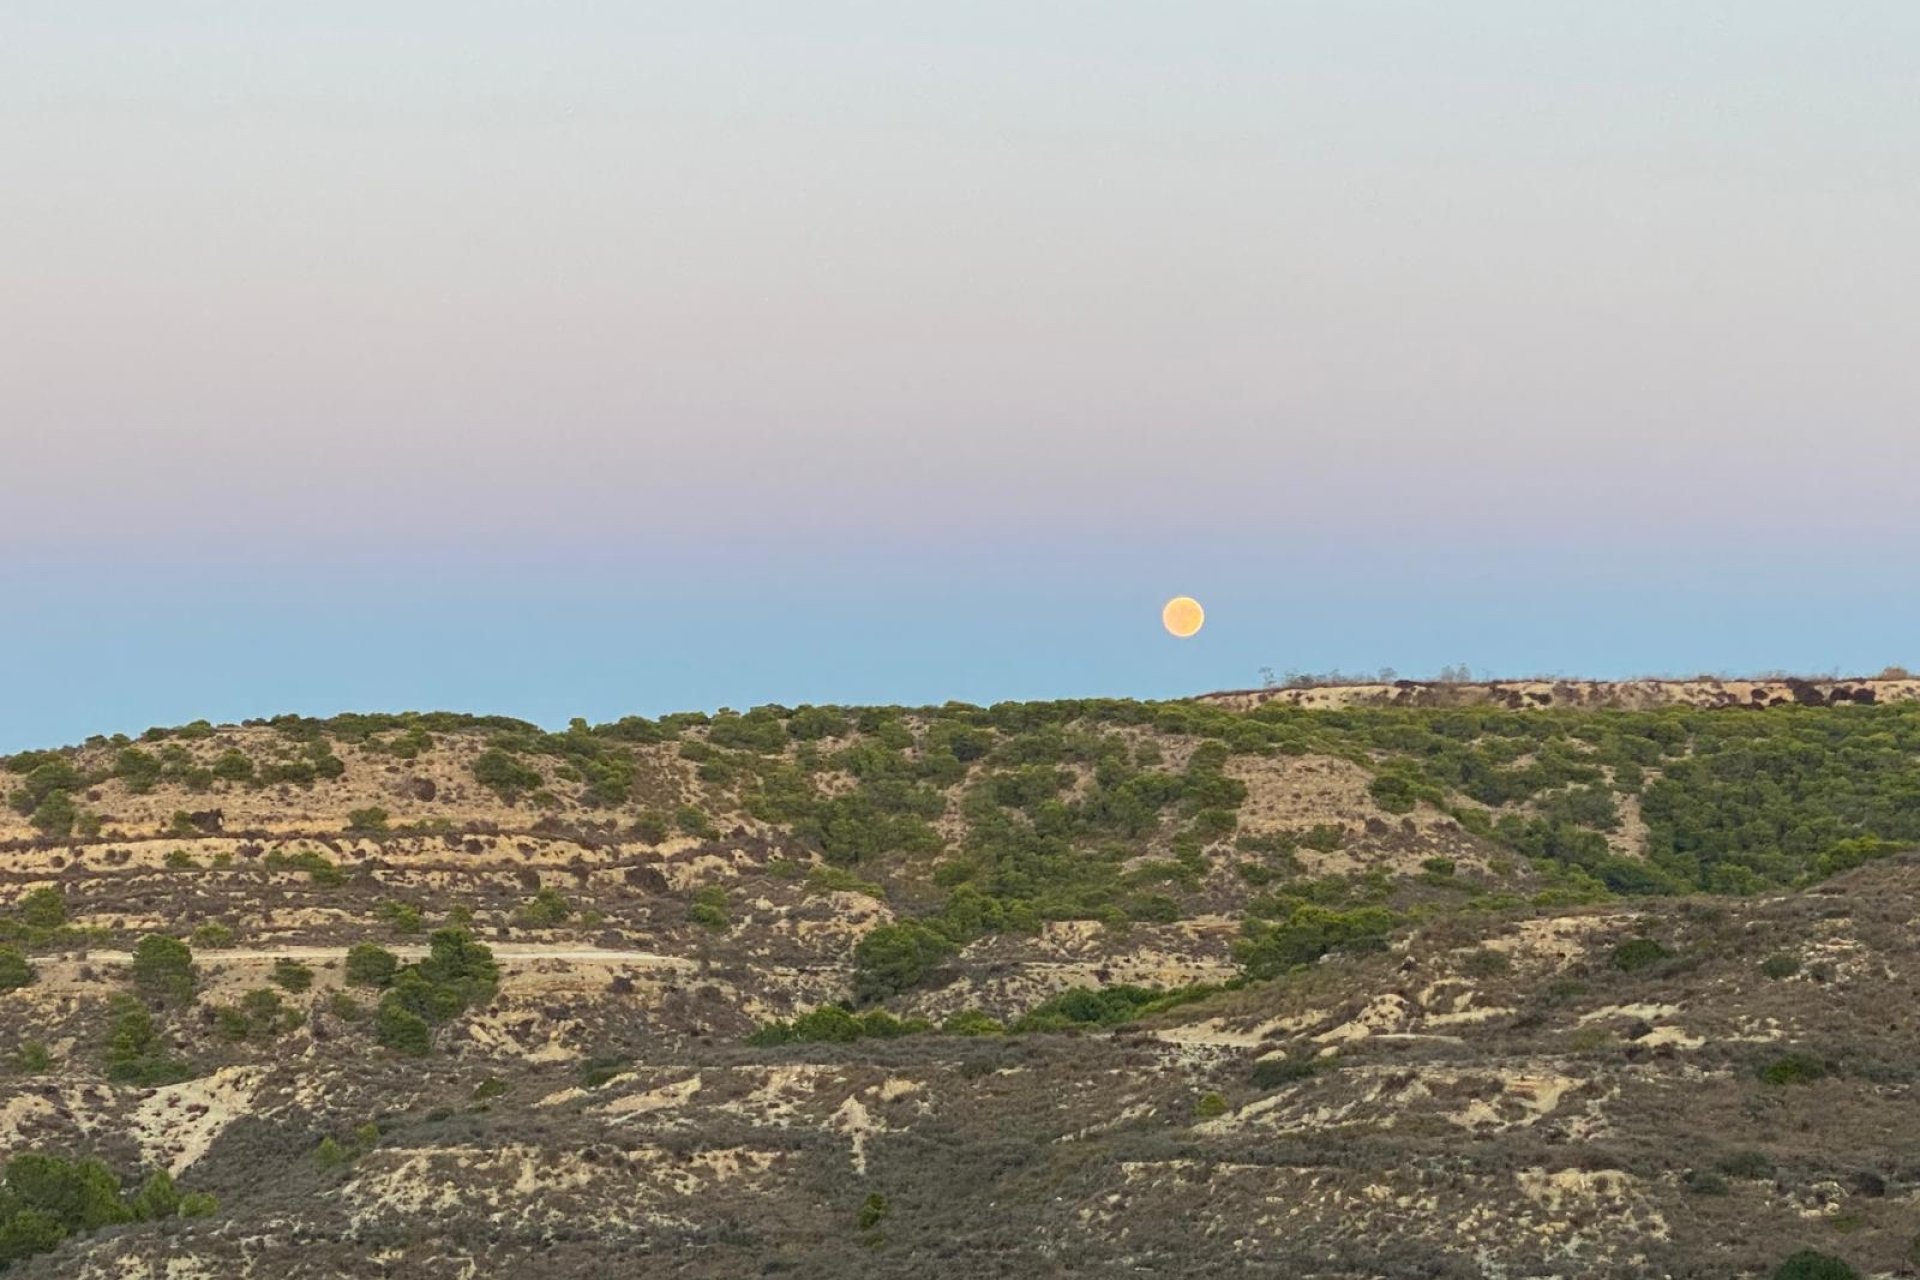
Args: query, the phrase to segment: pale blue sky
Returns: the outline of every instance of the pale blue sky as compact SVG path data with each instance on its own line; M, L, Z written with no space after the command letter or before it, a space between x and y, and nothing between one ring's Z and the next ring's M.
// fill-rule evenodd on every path
M1851 667L1916 657L1911 479L1920 458L1920 6L1904 3L1542 3L499 4L13 3L0 9L0 500L10 541L0 580L0 749L196 716L436 705L548 718L747 702L1177 692L1256 680L1257 667L1476 666L1595 673L1747 666ZM1209 603L1209 630L1188 646L1156 634L1157 603L1184 590Z

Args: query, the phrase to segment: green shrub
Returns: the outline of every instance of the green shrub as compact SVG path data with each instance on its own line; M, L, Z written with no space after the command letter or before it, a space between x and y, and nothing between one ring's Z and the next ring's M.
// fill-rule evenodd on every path
M276 960L270 979L276 985L290 992L303 993L311 988L314 978L313 970L309 966L285 957Z
M1783 980L1797 975L1801 969L1801 962L1796 956L1784 953L1776 953L1765 958L1759 967L1763 975L1770 979Z
M704 812L693 806L681 806L676 810L674 819L676 827L684 834L702 839L710 840L718 837L718 830Z
M970 1037L1005 1034L1006 1029L1004 1025L983 1011L976 1009L966 1009L955 1012L942 1023L941 1030L946 1034Z
M23 1074L36 1075L51 1071L53 1064L51 1054L45 1043L37 1040L24 1040L16 1050L13 1061L13 1068Z
M577 1078L582 1088L592 1089L602 1087L631 1068L633 1059L622 1056L599 1056L583 1060L577 1070Z
M1682 1180L1684 1187L1693 1194L1716 1196L1723 1196L1730 1193L1730 1186L1726 1177L1716 1170L1689 1170Z
M375 1020L376 1039L388 1047L416 1057L431 1050L432 1027L443 1024L464 1011L488 1003L498 990L498 967L490 949L472 939L464 930L447 928L435 931L429 940L429 954L419 962L398 969L381 1000Z
M69 836L82 819L81 811L66 791L54 791L34 809L30 816L30 823L44 835L57 838Z
M65 925L68 920L64 897L59 888L44 886L22 896L15 909L15 914L21 924L32 930L55 930Z
M1729 1154L1716 1162L1715 1169L1728 1177L1753 1180L1772 1178L1775 1171L1773 1161L1763 1152L1748 1150Z
M250 782L255 780L256 767L247 755L237 749L229 748L216 759L211 767L215 777L222 780L237 782Z
M1374 778L1369 786L1369 793L1380 807L1390 813L1403 814L1413 812L1420 797L1421 788L1413 779L1397 774L1382 774Z
M859 1229L864 1232L872 1230L891 1213L888 1198L878 1193L874 1193L867 1196L860 1210L858 1217Z
M398 958L392 952L372 943L359 943L350 948L345 958L345 977L349 983L362 986L383 987L390 985L399 966Z
M855 990L861 1000L871 1000L907 990L919 984L938 966L957 952L957 945L944 934L920 922L906 921L877 927L864 934L855 947Z
M570 902L556 890L550 887L543 887L515 912L515 922L523 927L534 928L552 927L562 924L575 913Z
M383 1000L377 1011L375 1019L375 1035L380 1045L409 1056L424 1056L431 1051L432 1033L427 1021L409 1009Z
M182 1198L171 1177L165 1170L158 1170L149 1176L127 1203L135 1218L141 1221L153 1221L174 1216L179 1212Z
M168 852L163 859L164 866L169 869L175 870L196 869L200 864L186 850L177 848Z
M473 762L471 770L476 780L507 803L515 803L521 795L541 787L545 780L539 772L498 747L492 747L482 752Z
M405 935L416 933L422 928L423 919L421 910L412 904L391 900L380 903L375 909L375 915L398 933Z
M1836 1257L1808 1249L1799 1251L1787 1258L1772 1274L1772 1280L1861 1280L1860 1273L1844 1261Z
M35 971L19 948L9 945L0 945L0 991L15 990L26 986L34 980Z
M1272 1057L1259 1060L1254 1065L1250 1074L1250 1081L1256 1088L1271 1089L1311 1077L1319 1071L1319 1063L1311 1058Z
M117 1081L150 1087L178 1082L190 1078L192 1071L185 1063L167 1055L151 1015L144 1006L126 997L116 997L113 1006L113 1018L106 1056L107 1075Z
M219 1202L213 1194L202 1192L190 1192L180 1197L179 1212L180 1217L194 1218L210 1216L218 1211Z
M106 1166L92 1159L75 1160L37 1152L19 1152L8 1160L0 1183L0 1270L34 1255L54 1250L68 1236L80 1235L134 1219L136 1211L120 1199L119 1181Z
M233 930L225 924L217 922L208 922L197 926L190 937L190 946L195 949L215 950L230 947L234 940Z
M667 819L662 815L653 811L644 811L635 819L630 829L633 838L647 845L654 846L663 842L667 837L669 830Z
M697 891L688 912L688 918L691 922L718 932L725 932L730 926L728 893L723 885L706 885Z
M1615 946L1610 954L1609 961L1612 967L1623 972L1635 972L1643 970L1671 957L1672 953L1665 947L1653 939L1640 937L1628 939Z
M1195 1103L1195 1115L1201 1119L1215 1119L1228 1113L1229 1106L1225 1098L1217 1092L1209 1092L1202 1095Z
M382 834L388 832L390 815L383 807L367 807L350 811L347 817L347 831L357 834Z
M177 938L151 934L140 939L133 953L132 973L135 986L148 997L182 1003L192 1000L196 984L196 972L189 946Z
M1759 1069L1759 1078L1765 1083L1772 1085L1795 1085L1812 1083L1822 1078L1828 1073L1826 1064L1818 1057L1802 1052L1792 1052L1765 1063Z
M823 1005L793 1020L790 1038L797 1042L825 1042L848 1043L862 1039L864 1028L860 1020L847 1010L835 1005Z
M1307 902L1294 906L1285 919L1275 922L1248 920L1242 925L1243 937L1234 943L1234 955L1250 978L1270 978L1302 964L1308 964L1337 949L1368 950L1380 948L1397 921L1386 908L1365 906L1342 910Z

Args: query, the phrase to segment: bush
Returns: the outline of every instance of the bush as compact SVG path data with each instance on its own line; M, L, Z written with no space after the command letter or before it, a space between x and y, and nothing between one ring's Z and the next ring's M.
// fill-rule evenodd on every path
M1225 1098L1217 1092L1209 1092L1200 1096L1195 1105L1195 1115L1201 1119L1213 1119L1227 1114L1229 1106Z
M1689 1170L1682 1180L1684 1188L1694 1194L1720 1196L1728 1195L1731 1188L1726 1177L1716 1170Z
M683 833L697 838L709 840L718 838L718 830L704 812L694 806L682 806L675 811L675 825Z
M276 961L270 977L273 983L292 993L303 993L311 988L314 977L313 971L309 966L288 958L281 958Z
M9 945L0 945L0 991L16 990L33 982L35 971L19 948Z
M50 1071L53 1065L51 1054L45 1043L37 1040L26 1040L21 1043L14 1056L13 1064L14 1069L24 1074L40 1074Z
M30 823L44 835L57 838L69 836L81 819L81 811L66 791L54 791L34 809L30 816Z
M595 1089L605 1085L631 1068L633 1060L623 1056L612 1055L594 1057L583 1060L577 1070L577 1078L582 1088Z
M1841 1259L1812 1250L1802 1250L1788 1257L1772 1274L1772 1280L1861 1280L1860 1273Z
M968 1009L955 1012L946 1019L941 1028L945 1034L971 1037L1004 1034L1006 1030L1003 1024L983 1011L976 1009Z
M181 1196L169 1174L163 1169L152 1174L128 1202L128 1206L137 1220L152 1221L174 1216L178 1213L181 1203Z
M352 833L361 834L382 834L388 832L390 815L385 809L378 807L368 807L350 811L347 817L347 830Z
M1728 1177L1753 1180L1773 1178L1775 1170L1773 1161L1762 1152L1749 1150L1729 1154L1716 1162L1715 1169Z
M1341 910L1309 902L1295 905L1284 920L1274 923L1251 919L1243 925L1243 937L1234 944L1234 955L1250 978L1271 978L1299 965L1308 964L1337 949L1378 950L1395 924L1395 916L1383 907L1364 906Z
M574 914L570 901L552 887L541 887L534 897L522 905L515 914L515 922L523 927L536 928L552 927L563 923Z
M876 999L907 990L919 984L940 964L957 952L957 945L944 934L920 922L906 921L874 928L864 935L855 947L855 987L857 996L863 1001Z
M688 918L691 922L718 932L725 932L730 926L728 895L724 885L707 885L698 890L688 913Z
M1260 1060L1254 1064L1249 1080L1256 1088L1271 1089L1311 1077L1319 1071L1319 1064L1314 1059L1306 1058L1273 1057Z
M153 1174L130 1200L122 1201L119 1180L102 1162L28 1151L17 1153L8 1160L0 1184L0 1269L57 1247L64 1239L137 1219L168 1217L186 1207L166 1173Z
M114 1080L149 1087L173 1083L190 1078L192 1072L186 1064L167 1055L150 1013L137 1002L125 997L115 997L114 1018L106 1057L107 1075Z
M888 1199L879 1193L874 1193L867 1196L861 1208L858 1218L860 1231L868 1231L874 1228L890 1214L890 1207Z
M14 910L18 920L30 930L53 930L64 926L68 920L64 897L59 888L44 886L22 896Z
M501 748L493 747L482 752L473 762L471 770L476 780L509 804L515 803L522 794L540 788L544 783L544 778L536 769L524 764Z
M234 940L233 930L224 924L217 922L209 922L196 927L190 938L190 945L195 949L220 949L230 947Z
M383 1046L409 1056L425 1056L431 1051L432 1033L425 1019L400 1005L383 1000L376 1013L375 1024L376 1039Z
M1612 967L1623 972L1636 972L1650 967L1671 957L1672 953L1657 941L1647 938L1631 938L1615 946L1610 955L1610 963Z
M1827 1073L1827 1066L1820 1058L1801 1052L1792 1052L1762 1065L1758 1073L1763 1082L1772 1085L1792 1085L1809 1084L1823 1078Z
M374 987L385 987L390 985L399 966L398 958L391 952L373 943L360 943L350 948L345 959L345 975L348 982L355 985Z
M861 1039L866 1031L862 1022L847 1010L835 1005L823 1005L795 1019L789 1037L796 1042L818 1042L849 1043Z
M416 963L399 968L380 1003L375 1022L376 1037L382 1045L419 1057L431 1050L432 1028L492 999L498 988L498 966L490 950L459 929L440 929L431 936L428 956Z
M421 929L423 921L422 912L417 906L403 902L390 900L380 903L375 909L375 914L397 932L404 935L416 933Z
M1797 975L1801 969L1801 963L1798 958L1789 954L1779 953L1766 957L1759 966L1763 975L1770 979L1783 980Z
M149 934L140 940L133 953L132 972L136 988L149 997L181 1003L192 1000L196 983L196 973L190 948L177 938Z

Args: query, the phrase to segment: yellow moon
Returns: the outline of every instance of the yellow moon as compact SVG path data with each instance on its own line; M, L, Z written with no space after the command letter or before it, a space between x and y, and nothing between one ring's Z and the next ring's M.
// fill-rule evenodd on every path
M1204 622L1204 611L1199 603L1191 597L1179 596L1168 601L1161 612L1164 628L1175 637L1184 638L1191 637L1200 631Z

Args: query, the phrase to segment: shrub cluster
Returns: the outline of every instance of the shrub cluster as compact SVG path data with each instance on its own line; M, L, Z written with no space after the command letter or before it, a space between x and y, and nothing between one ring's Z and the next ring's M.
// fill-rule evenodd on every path
M200 1193L182 1194L166 1171L157 1171L130 1192L103 1162L27 1150L10 1156L0 1179L0 1270L34 1255L51 1251L68 1238L124 1223L209 1214L218 1209L213 1197Z

